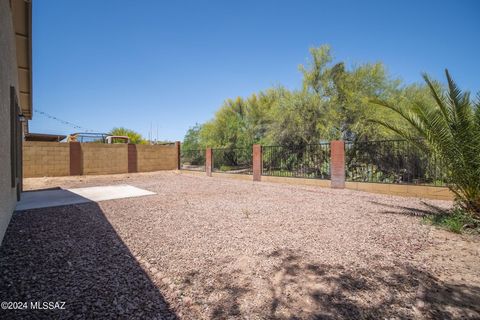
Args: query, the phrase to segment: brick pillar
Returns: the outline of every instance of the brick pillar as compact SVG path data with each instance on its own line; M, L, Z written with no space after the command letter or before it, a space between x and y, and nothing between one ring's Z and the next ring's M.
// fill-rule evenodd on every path
M207 147L206 152L205 164L206 168L206 175L211 177L212 175L213 160L212 149Z
M258 144L254 144L253 147L253 164L252 162L253 170L253 181L261 181L262 169L262 146Z
M341 189L345 188L345 150L344 141L340 140L331 141L330 145L331 153L331 188L337 188Z
M138 164L137 149L135 144L128 144L128 173L133 173L138 172Z
M69 143L70 155L70 175L74 176L83 174L82 161L82 155L81 144L78 142L71 142Z
M177 163L177 170L180 170L181 168L181 145L180 141L176 141L175 144L176 151Z

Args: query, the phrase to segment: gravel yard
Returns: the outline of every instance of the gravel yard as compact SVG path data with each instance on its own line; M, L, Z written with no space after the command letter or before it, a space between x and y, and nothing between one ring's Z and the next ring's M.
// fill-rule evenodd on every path
M454 234L425 225L415 216L438 207L449 208L450 202L380 195L353 191L204 177L174 172L106 176L26 179L26 188L75 187L127 184L158 193L151 196L15 212L0 250L0 296L2 301L65 301L65 310L41 311L8 311L10 316L62 318L97 318L106 317L117 318L176 319L273 318L277 319L402 318L432 319L449 318L480 318L480 237Z

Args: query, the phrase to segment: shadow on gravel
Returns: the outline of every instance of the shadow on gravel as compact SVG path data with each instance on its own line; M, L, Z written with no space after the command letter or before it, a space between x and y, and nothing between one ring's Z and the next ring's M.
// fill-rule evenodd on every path
M386 209L380 213L389 214L400 214L412 216L418 216L422 217L428 215L440 215L444 214L449 211L441 207L436 206L423 201L421 203L425 207L421 209L413 207L400 206L377 202L378 201L370 201L370 203L380 206Z
M299 299L311 298L312 303L305 310L313 310L307 316L314 319L328 319L347 318L352 319L415 318L447 319L468 318L480 318L480 287L443 283L430 274L410 266L405 266L365 268L346 268L340 265L310 264L303 264L296 255L284 252L281 256L281 261L278 271L281 276L273 284L272 292L278 293L273 297L270 316L274 318L283 318L277 315L278 310L294 310L303 303L285 294L287 290L297 287Z
M161 293L141 267L105 217L100 207L95 203L86 203L68 206L22 211L14 214L0 249L0 301L28 302L28 310L0 310L0 318L20 318L24 319L55 318L97 318L176 319L177 317ZM30 302L65 302L64 306L65 310L31 310Z
M241 308L238 298L258 299L251 283L243 281L241 290L239 292L238 276L229 277L219 276L215 280L223 279L223 283L216 285L218 295L228 293L225 289L231 288L230 296L226 296L214 306L214 312L210 318L233 318L300 319L450 319L480 319L480 287L474 286L444 283L428 273L410 266L380 267L365 268L349 266L307 263L290 251L275 251L267 256L277 267L275 272L268 277L270 295L254 312L247 308ZM378 259L372 256L372 260Z
M233 275L225 275L225 274L220 277L223 283L220 288L217 288L217 293L220 291L223 297L220 302L216 303L211 313L210 318L213 319L225 319L234 317L243 318L240 308L240 300L245 297L249 294L250 290L246 288L239 284L235 284L234 277ZM252 314L249 316L253 316Z

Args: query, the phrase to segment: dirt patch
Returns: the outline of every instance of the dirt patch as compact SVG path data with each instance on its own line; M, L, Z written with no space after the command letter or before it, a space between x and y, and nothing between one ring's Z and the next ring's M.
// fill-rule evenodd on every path
M28 211L15 214L0 251L1 284L2 299L16 297L27 300L29 292L35 292L37 298L64 299L70 303L70 314L87 312L91 315L124 315L164 318L177 317L189 319L260 318L295 319L374 318L480 318L480 237L462 236L445 232L423 224L415 215L435 207L448 208L449 202L370 194L361 192L211 178L166 172L158 173L74 178L27 179L26 186L31 188L72 187L126 183L155 192L156 196L108 201L97 204ZM130 301L130 305L120 313L111 305ZM91 276L91 272L104 274L101 281Z

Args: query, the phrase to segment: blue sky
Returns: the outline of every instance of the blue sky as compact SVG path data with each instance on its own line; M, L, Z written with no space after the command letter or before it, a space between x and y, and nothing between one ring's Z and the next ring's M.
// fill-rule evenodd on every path
M152 124L155 137L158 123L159 139L181 140L189 126L210 120L225 99L248 95L280 84L292 89L300 87L301 81L298 65L307 62L309 47L330 44L336 59L346 61L348 65L382 61L393 77L399 77L408 83L421 81L420 74L426 72L439 79L443 78L443 71L446 66L462 88L475 92L480 91L480 1L470 1L231 1L84 0L80 1L36 0L33 6L33 70L34 108L94 131L105 132L115 126L124 126L138 131L147 137ZM80 130L35 113L30 125L30 132L66 134Z

